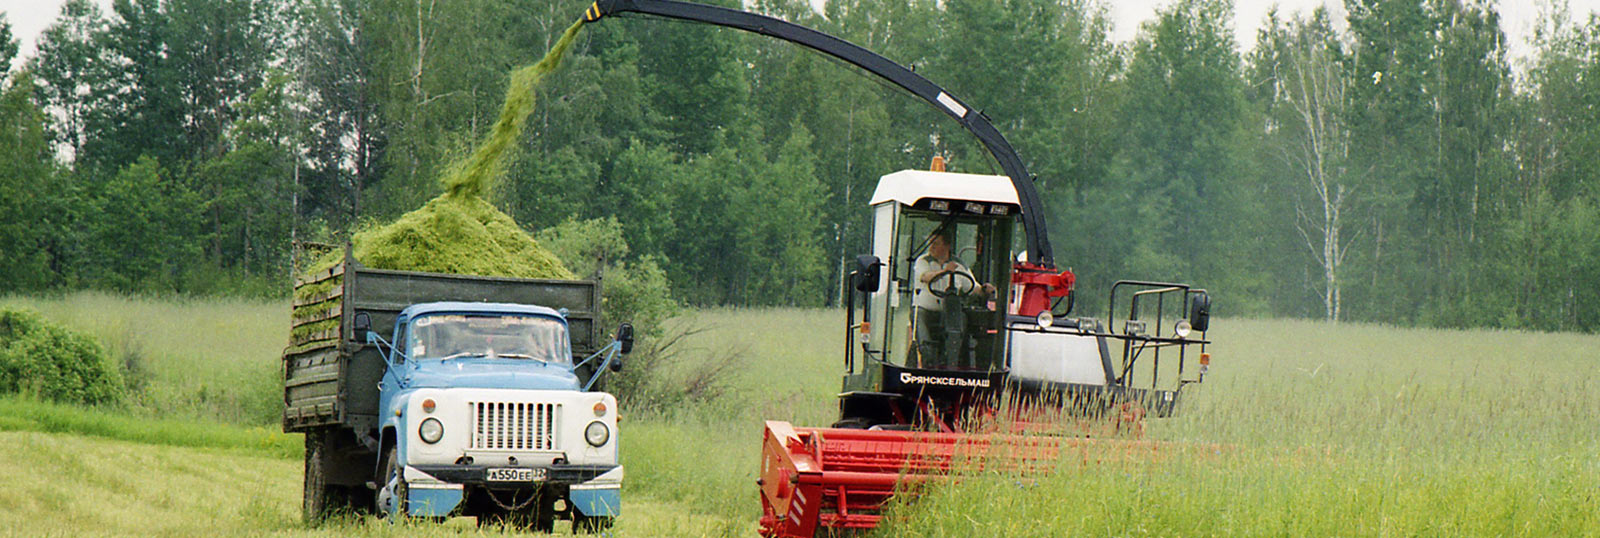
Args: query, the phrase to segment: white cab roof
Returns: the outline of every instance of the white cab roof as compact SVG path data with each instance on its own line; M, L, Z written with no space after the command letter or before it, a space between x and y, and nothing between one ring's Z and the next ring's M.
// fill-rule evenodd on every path
M926 171L922 170L904 170L883 176L877 186L869 205L874 206L887 201L894 201L902 204L913 205L923 198L949 199L981 202L1019 204L1018 197L1010 179L1005 176Z

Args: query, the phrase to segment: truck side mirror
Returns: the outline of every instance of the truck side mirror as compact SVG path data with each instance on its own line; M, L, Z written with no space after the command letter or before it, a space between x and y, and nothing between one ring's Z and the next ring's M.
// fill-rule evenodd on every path
M864 293L873 293L878 291L881 277L881 268L883 264L878 257L870 255L860 255L856 257L857 269L852 274L854 288Z
M617 339L620 345L620 354L627 354L632 350L634 342L634 330L632 325L628 323L624 323L620 325L617 334Z
M364 337L366 333L371 331L371 322L370 315L365 312L357 312L353 319L353 336L360 336Z
M1209 324L1210 302L1209 295L1205 293L1199 293L1194 295L1190 304L1189 321L1193 330L1203 332L1207 330Z

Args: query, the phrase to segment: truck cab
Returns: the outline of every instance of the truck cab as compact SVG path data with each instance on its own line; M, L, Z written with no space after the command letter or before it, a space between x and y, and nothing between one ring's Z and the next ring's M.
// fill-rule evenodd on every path
M501 303L435 302L413 305L399 312L389 339L372 336L387 366L378 388L382 439L377 506L381 513L440 518L458 511L490 520L525 514L532 527L550 528L555 516L563 513L582 526L603 527L619 512L623 468L619 463L616 436L617 401L611 394L587 391L592 385L576 371L565 314L547 307ZM602 354L602 359L618 365L613 356Z

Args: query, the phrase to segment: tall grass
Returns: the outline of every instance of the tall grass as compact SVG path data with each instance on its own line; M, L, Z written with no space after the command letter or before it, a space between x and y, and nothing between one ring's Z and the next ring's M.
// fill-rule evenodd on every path
M1219 453L1189 450L1177 457L1083 466L1067 465L1036 481L1000 476L967 480L936 489L914 503L899 506L885 535L950 536L993 535L1026 536L1107 535L1205 536L1270 535L1321 536L1600 536L1600 399L1595 398L1598 336L1490 331L1423 330L1291 321L1222 320L1215 324L1212 373L1198 391L1188 392L1179 417L1149 423L1148 437L1174 442L1174 450L1197 443L1220 443Z
M843 330L842 314L836 311L774 308L762 309L718 308L691 312L670 322L700 330L686 345L679 364L670 365L667 374L680 376L703 367L706 361L733 361L733 367L727 369L719 382L727 388L725 397L700 408L689 409L681 421L758 421L766 418L795 421L803 424L830 423L836 418L837 406L835 400L843 371L842 353Z
M1179 417L1149 421L1146 436L1178 447L1157 458L1084 463L1067 457L1053 474L1035 477L979 476L929 489L915 502L898 503L880 536L1270 535L1600 536L1600 379L1600 336L1516 332L1423 330L1297 321L1217 320L1212 331L1214 364L1205 383L1186 390ZM0 304L22 304L102 339L116 352L140 354L149 373L146 399L124 414L64 408L32 409L24 402L0 398L0 429L59 431L138 441L134 444L41 434L0 433L0 442L30 450L76 450L146 472L149 481L119 479L97 486L94 477L110 468L81 469L66 459L29 456L22 465L70 477L57 487L21 487L29 495L69 502L60 489L132 488L132 484L157 484L144 499L195 507L195 514L175 509L145 531L101 517L56 518L56 506L0 496L0 501L32 508L0 514L0 527L11 528L21 513L49 519L45 534L181 534L200 527L199 504L184 504L195 476L215 478L212 466L256 466L261 472L231 478L249 483L255 500L218 499L218 534L282 533L319 535L472 534L470 521L409 528L347 520L317 531L299 528L297 439L248 428L221 428L212 436L186 437L212 421L272 425L281 404L278 357L286 332L287 305L272 302L156 300L81 293L57 298L6 298ZM693 312L674 323L703 328L662 373L688 379L711 363L726 362L721 399L641 414L624 408L619 438L627 471L624 514L617 534L625 536L749 536L760 512L755 481L763 420L786 420L802 426L827 426L835 417L843 341L842 312L792 309L714 309ZM151 464L128 454L160 452L172 463L199 448L255 443L265 438L270 448L229 454L207 449L191 464ZM88 509L66 506L65 515Z

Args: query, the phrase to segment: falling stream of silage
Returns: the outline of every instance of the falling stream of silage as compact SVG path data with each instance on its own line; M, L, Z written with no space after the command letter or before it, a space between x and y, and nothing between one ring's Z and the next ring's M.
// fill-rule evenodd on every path
M561 38L540 62L519 69L512 74L501 113L488 136L471 155L442 179L447 195L457 197L482 196L504 169L506 152L513 146L522 133L526 120L535 108L535 91L543 77L558 67L585 22L579 20L567 29Z

